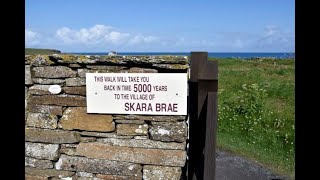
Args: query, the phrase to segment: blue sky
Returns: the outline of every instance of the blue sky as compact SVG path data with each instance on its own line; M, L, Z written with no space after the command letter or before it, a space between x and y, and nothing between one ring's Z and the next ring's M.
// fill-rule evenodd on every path
M111 51L126 52L184 52L197 51L220 52L295 52L295 2L291 0L185 0L77 0L55 0L51 1L35 0L25 0L25 47L58 49L64 52L107 52Z

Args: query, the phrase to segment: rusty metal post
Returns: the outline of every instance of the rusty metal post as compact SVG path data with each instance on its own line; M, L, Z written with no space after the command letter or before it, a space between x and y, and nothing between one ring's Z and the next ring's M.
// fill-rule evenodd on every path
M217 121L217 102L218 80L218 66L217 61L208 61L208 52L191 52L189 91L189 141L187 173L188 180L215 180L215 156Z

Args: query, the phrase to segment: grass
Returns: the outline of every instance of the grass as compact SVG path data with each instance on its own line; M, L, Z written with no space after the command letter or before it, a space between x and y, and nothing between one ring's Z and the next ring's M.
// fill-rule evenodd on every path
M294 60L274 60L270 59L256 60L222 59L208 58L211 60L217 60L219 65L219 71L218 108L219 112L218 117L218 121L217 144L218 148L230 151L256 161L277 173L295 179L295 173L295 91L295 76Z
M45 49L29 48L25 48L25 55L41 54L59 54L62 53L58 50L52 49Z

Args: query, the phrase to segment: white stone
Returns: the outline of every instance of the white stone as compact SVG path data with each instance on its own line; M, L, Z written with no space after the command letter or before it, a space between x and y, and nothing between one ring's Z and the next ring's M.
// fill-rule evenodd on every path
M77 176L78 175L81 177L93 177L93 173L83 172L77 172ZM132 170L132 169L131 168L131 170Z
M56 162L58 163L55 163L55 167L57 170L61 170L62 161L61 158Z
M61 92L61 88L60 85L51 85L48 90L49 90L50 93L55 94L59 94Z
M163 135L167 134L168 136L170 133L170 131L163 129L159 129L158 132L159 134Z
M62 180L72 180L72 177L64 177L62 178L60 179Z
M138 133L143 133L143 130L139 129L136 129L135 132ZM140 128L140 127L139 126L139 128Z

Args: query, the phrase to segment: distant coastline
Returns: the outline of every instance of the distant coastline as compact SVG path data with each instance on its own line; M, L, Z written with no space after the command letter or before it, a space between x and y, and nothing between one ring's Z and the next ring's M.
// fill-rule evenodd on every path
M52 49L48 49L32 48L25 48L25 55L40 54L61 54L61 51L60 50Z
M208 57L215 58L226 58L253 59L266 58L279 59L295 59L295 53L293 52L272 52L274 53L268 52L208 52ZM110 52L61 52L60 50L52 49L47 49L29 48L25 48L25 53L26 55L31 54L61 54L59 53L65 54L86 55L109 55ZM141 55L164 55L185 56L190 56L190 52L114 52L114 55L121 55L119 56L128 55L138 56Z
M245 52L241 53L237 52L208 52L208 57L223 58L242 58L240 59L268 58L283 59L290 58L295 58L295 53L289 52L266 53ZM117 55L145 55L167 55L186 56L190 56L190 52L117 52ZM65 52L69 54L88 55L108 55L108 52Z

